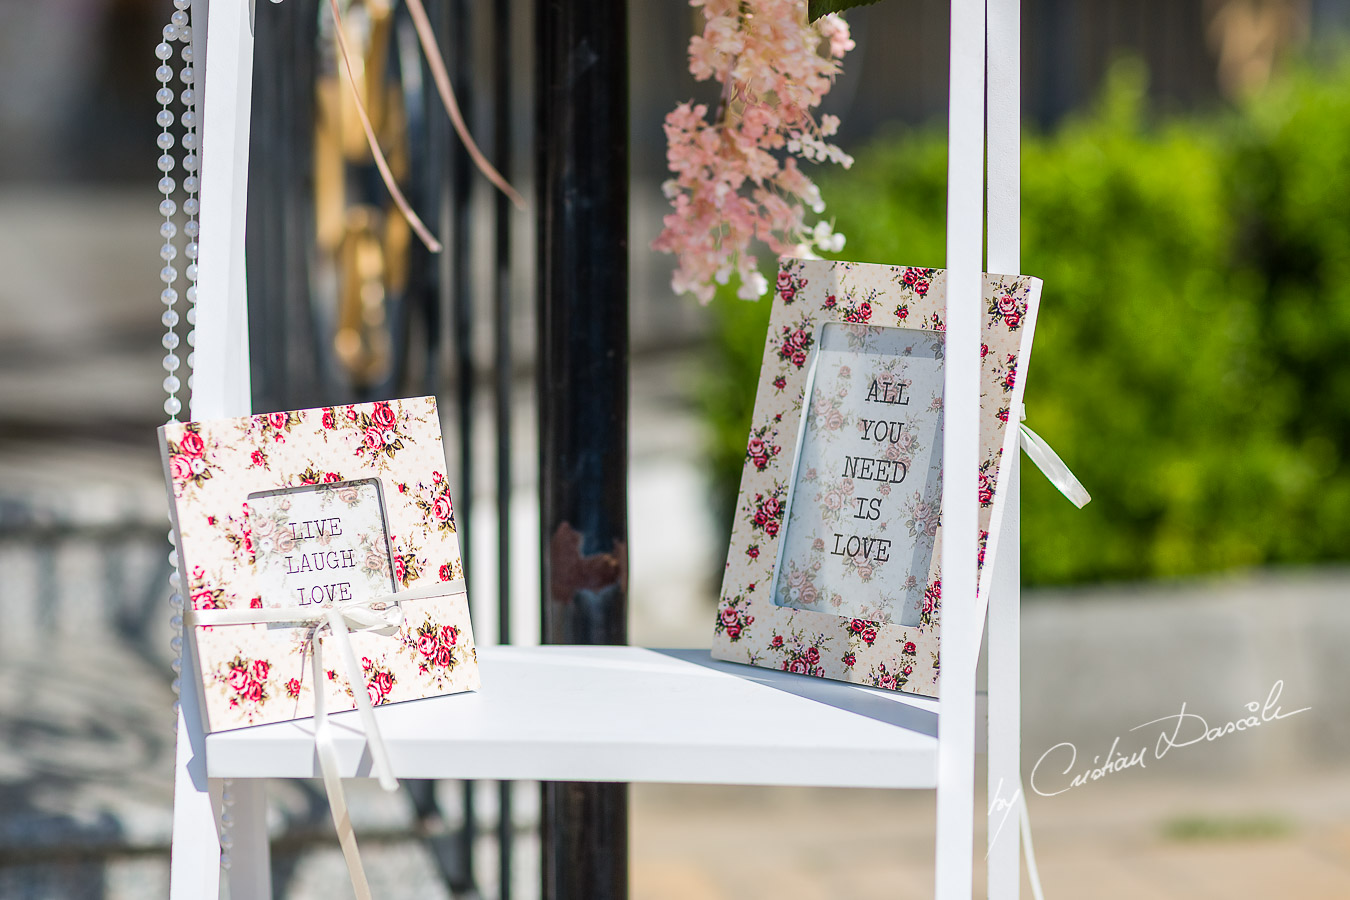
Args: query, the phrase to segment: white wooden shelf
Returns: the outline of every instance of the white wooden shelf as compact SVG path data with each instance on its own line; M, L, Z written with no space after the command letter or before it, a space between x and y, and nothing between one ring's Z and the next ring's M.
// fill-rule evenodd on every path
M712 660L707 650L659 650L609 646L480 647L483 691L389 705L375 710L397 777L732 784L935 789L938 769L937 700ZM310 719L217 733L207 737L208 775L221 778L314 777L319 774ZM332 716L343 777L369 775L370 759L355 711Z

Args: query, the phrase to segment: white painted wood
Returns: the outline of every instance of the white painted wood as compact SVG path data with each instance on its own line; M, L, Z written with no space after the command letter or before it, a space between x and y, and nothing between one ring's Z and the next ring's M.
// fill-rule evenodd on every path
M1020 151L1021 123L1020 6L1018 0L988 0L987 147L988 185L987 272L1012 276L1021 273L1020 248Z
M185 635L182 656L180 707L177 722L174 800L170 870L170 900L195 900L219 897L220 887L219 848L216 827L216 814L205 769L205 736L201 724L200 688L190 644ZM208 0L193 0L191 14L193 26L194 90L199 100L199 111L205 98L206 43L209 9ZM198 336L204 335L199 326Z
M244 242L253 45L248 4L238 0L194 0L192 10L195 90L199 99L200 221L195 356L190 411L194 419L246 414L251 411L244 264ZM177 743L170 895L175 900L218 897L220 888L219 847L216 828L219 788L206 778L205 745L195 664L185 635L182 700ZM246 871L234 878L247 886L236 893L237 897L270 898L270 879L257 876L270 870L265 830L254 832L243 822L234 837L246 863ZM247 805L263 802L252 787L243 788Z
M170 900L215 900L219 895L220 877L218 836L216 828L216 807L212 801L205 763L205 736L200 724L200 693L195 665L189 646L185 641L177 732L172 840L170 866Z
M937 805L935 895L942 900L971 897L972 887L976 666L981 619L976 616L976 598L978 434L984 185L985 0L952 0L948 140L949 172L946 240L948 280L944 411L941 683L939 771Z
M1020 777L1020 451L1014 442L1000 468L1003 513L988 608L988 766L987 895L990 900L1018 900L1020 893L1021 782ZM1019 0L988 0L987 45L987 270L1009 275L1021 273L1020 248L1021 29Z
M712 660L707 650L657 651L633 647L480 647L483 691L378 707L376 714L397 777L933 788L937 781L936 701L887 691ZM302 720L213 734L207 738L210 775L217 777L313 777L317 774L312 721ZM332 715L342 776L368 775L371 763L355 712Z
M251 413L244 252L251 101L253 44L247 3L242 0L217 0L208 10L209 48L207 52L201 111L201 202L198 271L195 365L191 407L194 420Z
M1019 535L1020 455L1014 454L1003 468L1000 491L1005 491L1006 510L1003 525L1003 539L997 556L988 614L988 788L987 883L989 900L1018 900L1020 889L1020 806L1023 801L1020 774L1020 558Z
M266 818L266 779L248 778L233 781L231 789L234 799L231 809L235 822L230 834L234 844L229 851L233 863L226 874L230 897L240 899L271 896L270 852Z

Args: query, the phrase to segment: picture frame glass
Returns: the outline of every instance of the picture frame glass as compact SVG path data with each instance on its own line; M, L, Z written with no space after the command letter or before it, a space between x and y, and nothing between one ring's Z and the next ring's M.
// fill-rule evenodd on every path
M941 500L942 423L944 378L943 336L939 332L855 323L824 322L820 329L806 391L808 401L801 422L771 595L774 605L887 624L917 625L933 557Z

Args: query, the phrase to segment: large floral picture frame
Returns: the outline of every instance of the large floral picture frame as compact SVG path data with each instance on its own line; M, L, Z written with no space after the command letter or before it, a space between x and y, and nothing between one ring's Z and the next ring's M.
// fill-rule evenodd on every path
M778 274L726 567L715 623L712 654L720 659L937 697L940 666L939 635L943 600L940 561L942 359L946 312L945 270L814 260L787 260ZM980 592L989 590L1003 507L999 489L1001 461L1018 451L1017 429L1042 282L1029 276L984 276L980 428L979 480ZM885 417L885 401L906 402L903 413ZM871 529L852 536L848 523L857 517ZM867 418L866 408L883 410L883 419ZM876 459L857 455L865 445Z
M330 711L355 708L354 691L365 691L374 705L478 689L479 677L460 552L435 399L426 397L166 425L159 430L184 595L193 610L273 607L379 597L408 588L445 582L446 593L400 603L404 622L394 635L354 632L349 638L366 679L351 685L338 665L316 686L309 670L314 630L300 625L252 624L200 626L187 630L195 645L207 732L312 716L315 689L324 691ZM319 633L326 659L338 660L331 636Z

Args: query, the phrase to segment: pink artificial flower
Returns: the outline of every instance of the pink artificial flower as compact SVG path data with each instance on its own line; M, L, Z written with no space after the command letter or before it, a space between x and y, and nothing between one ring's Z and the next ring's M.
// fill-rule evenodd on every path
M842 236L834 235L828 225L806 225L806 206L818 214L824 209L819 190L797 165L798 159L852 164L850 158L826 139L838 131L838 119L832 115L813 116L840 69L838 60L853 46L846 23L834 14L808 23L800 0L690 0L704 15L704 30L689 41L689 69L697 80L714 79L723 84L723 100L710 122L708 106L682 102L666 116L667 160L672 177L662 188L672 207L652 248L677 255L678 264L670 283L677 293L691 292L704 304L712 298L716 283L725 283L734 272L741 280L740 297L751 300L765 294L769 287L749 246L759 240L777 255L800 255L814 246L833 253L842 249ZM790 278L778 278L777 287L785 302L791 302L798 289Z

